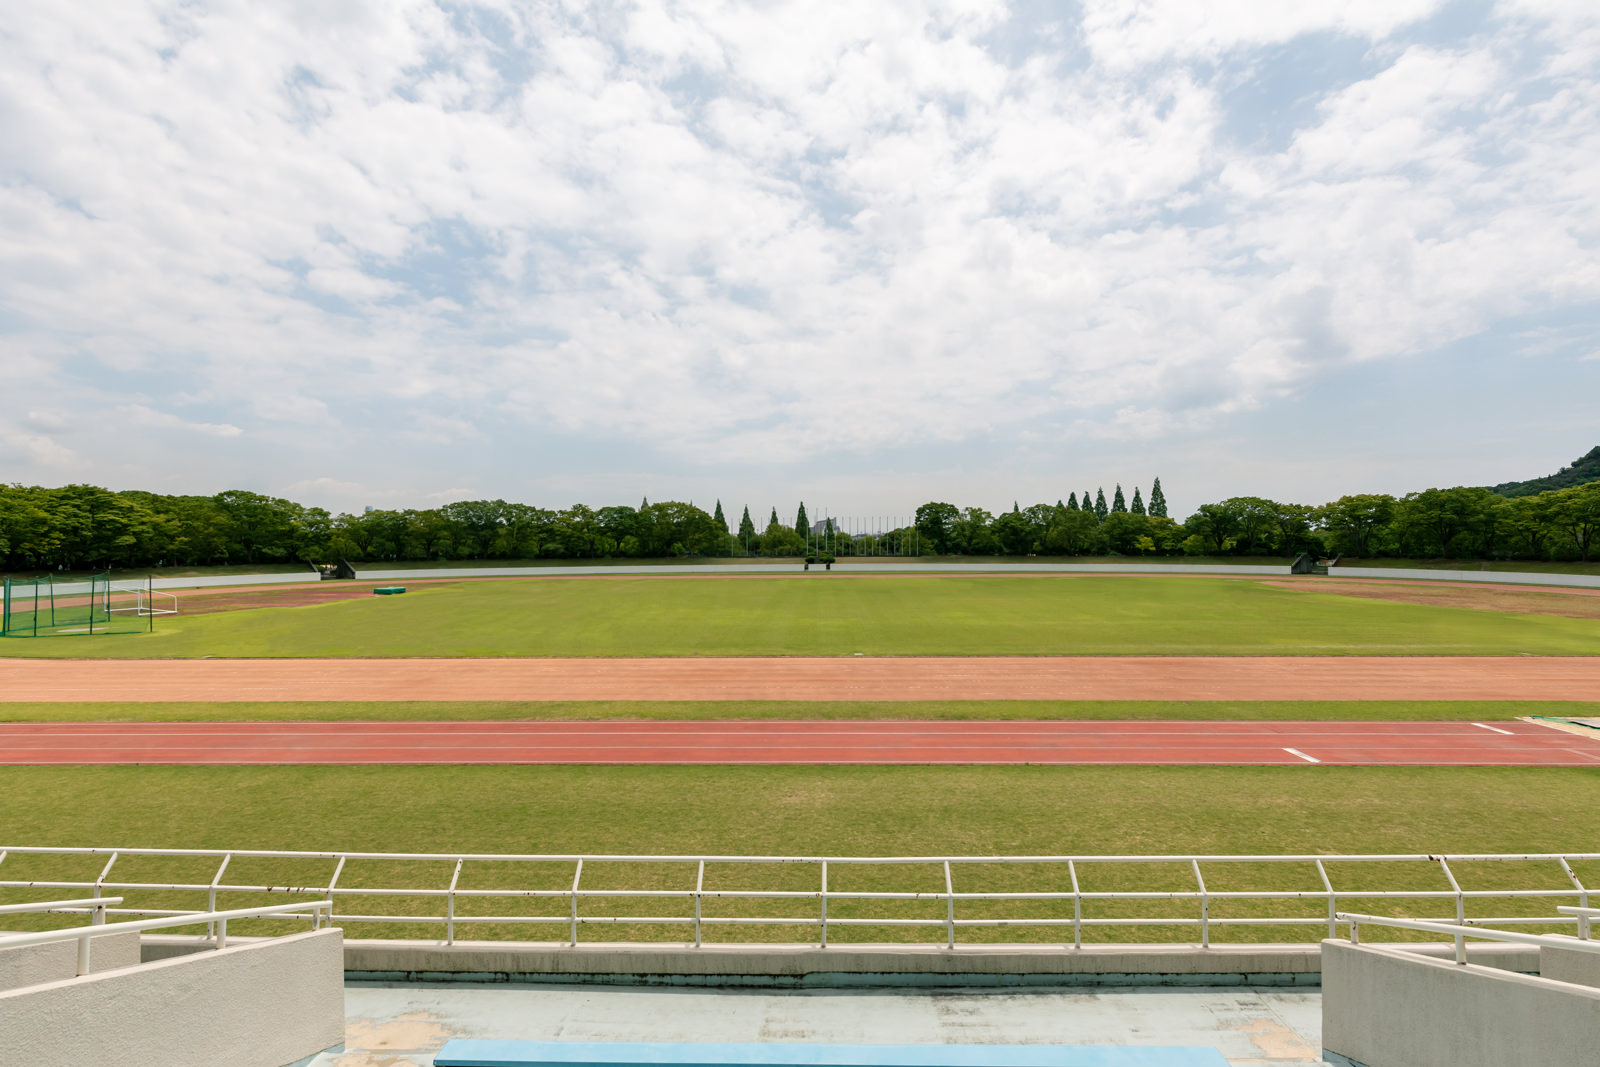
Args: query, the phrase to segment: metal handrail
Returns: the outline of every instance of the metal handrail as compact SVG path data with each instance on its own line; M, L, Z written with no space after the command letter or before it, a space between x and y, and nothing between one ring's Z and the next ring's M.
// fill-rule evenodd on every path
M0 890L17 887L129 892L201 893L214 911L219 894L242 893L303 895L350 904L362 897L436 902L437 910L418 915L371 914L352 909L331 917L342 923L401 923L443 926L446 943L453 943L461 925L564 925L569 943L578 943L580 927L643 926L691 927L695 947L709 926L769 925L811 928L824 948L832 927L943 927L947 947L955 947L957 930L984 927L1072 928L1072 945L1082 946L1085 929L1162 926L1197 930L1201 945L1210 945L1212 930L1242 926L1323 926L1336 937L1341 903L1360 901L1452 901L1456 926L1487 922L1577 925L1580 937L1588 936L1589 916L1562 907L1559 914L1488 919L1467 915L1468 904L1489 899L1589 901L1589 891L1571 864L1600 862L1600 853L987 856L888 856L882 857L577 854L403 853L243 849L175 849L24 846L0 849L0 865L11 855L104 856L107 861L95 880L0 880ZM815 888L707 889L707 864L812 866L820 875ZM956 888L963 871L979 867L1031 869L1049 865L1064 866L1071 890L972 891ZM1554 865L1570 888L1466 889L1461 882L1473 864L1535 861ZM927 866L937 877L937 890L844 890L830 887L829 868ZM304 885L261 885L222 881L231 862L258 859L329 862L333 877ZM1335 866L1427 864L1448 888L1337 888ZM204 882L112 881L113 866L129 857L197 858L218 861L213 875ZM1224 873L1201 869L1215 865L1304 865L1322 888L1241 890L1216 888ZM463 870L467 865L552 864L568 867L552 888L463 888ZM1194 888L1099 890L1084 885L1093 866L1171 864ZM582 883L594 865L683 866L691 888L587 888ZM437 863L442 867L439 886L339 885L348 862ZM864 918L831 914L829 906L854 902L924 902L943 906L941 918ZM462 915L459 904L473 899L564 901L564 915ZM810 903L809 914L716 916L705 914L704 904L716 901ZM1326 902L1324 915L1297 917L1261 913L1213 915L1219 905L1277 901ZM584 914L586 904L623 899L683 902L685 915ZM1185 915L1093 915L1090 909L1107 903L1167 902L1195 907ZM958 915L958 905L1042 904L1039 916ZM111 914L171 915L154 909L106 908ZM1062 904L1062 914L1048 914L1052 903Z
M1406 930L1449 934L1454 936L1456 962L1463 965L1467 962L1464 942L1466 938L1565 948L1600 954L1600 942L1546 934L1526 934L1452 923L1405 919L1350 913L1339 913L1337 919L1350 925L1350 944L1360 944L1360 925L1367 924Z
M322 926L324 917L331 919L333 902L329 900L312 901L254 908L185 913L177 916L115 923L96 923L89 926L0 936L0 950L11 948L73 940L77 941L78 975L89 974L90 942L96 937L194 925L215 925L215 942L218 949L226 948L226 926L229 919L264 918L305 918L300 913L309 911L314 930Z
M74 899L41 901L4 905L0 905L0 915L23 914L66 913L75 914L89 911L103 917L109 905L122 903L124 898L118 897L95 897Z

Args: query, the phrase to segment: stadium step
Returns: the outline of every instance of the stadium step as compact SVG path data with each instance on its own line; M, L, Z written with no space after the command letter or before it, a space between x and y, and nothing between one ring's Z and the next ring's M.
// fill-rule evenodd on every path
M1110 1046L750 1043L608 1042L563 1042L453 1039L434 1058L435 1067L1226 1067L1227 1062L1215 1048Z

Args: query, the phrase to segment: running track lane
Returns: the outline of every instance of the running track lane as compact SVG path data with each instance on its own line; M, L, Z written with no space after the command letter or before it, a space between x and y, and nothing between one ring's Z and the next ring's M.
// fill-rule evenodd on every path
M613 722L309 722L0 724L0 763L18 765L105 764L736 764L829 764L1268 765L1409 766L1600 766L1600 743L1530 723L1499 722L1491 729L1468 722L1428 723L1003 721L999 722L809 721Z
M1595 700L1600 692L1600 659L1596 657L1014 657L303 659L201 660L33 660L0 658L0 701L375 701L798 700L831 701L987 700Z

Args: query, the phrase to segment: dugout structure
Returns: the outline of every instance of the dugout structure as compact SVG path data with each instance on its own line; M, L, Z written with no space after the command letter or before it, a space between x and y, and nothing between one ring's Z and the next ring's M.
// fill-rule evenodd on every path
M64 578L48 575L30 579L5 578L0 603L0 637L89 636L152 631L155 617L177 613L177 597L153 589L153 581L112 581L107 573L81 578Z

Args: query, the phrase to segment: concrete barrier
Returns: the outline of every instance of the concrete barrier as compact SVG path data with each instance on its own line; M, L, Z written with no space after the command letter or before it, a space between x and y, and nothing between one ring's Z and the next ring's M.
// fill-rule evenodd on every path
M1314 986L1320 983L1321 952L1316 944L1164 945L1098 945L1075 949L1054 945L1024 946L838 945L827 948L791 944L691 946L653 943L578 945L520 942L461 942L451 945L425 941L353 940L345 942L345 969L349 979L381 981L536 982L769 988L1128 985L1161 986L1241 985ZM1470 945L1470 958L1486 965L1529 972L1538 970L1538 950L1523 945ZM1407 952L1448 956L1450 945L1411 945ZM146 951L182 951L176 939L170 948L149 946Z
M1341 941L1324 941L1322 947L1322 1037L1326 1059L1369 1067L1505 1067L1512 1064L1570 1067L1594 1063L1600 1044L1600 989L1486 967L1430 958L1387 946L1354 945Z
M0 1061L37 1067L76 1067L114 1062L122 1067L284 1067L343 1045L344 1013L341 930L329 929L240 945L0 993Z
M0 949L0 991L72 978L77 975L77 944L73 940L35 945L29 945ZM90 956L90 972L97 973L132 966L140 963L140 939L137 932L102 936L95 938Z
M1566 949L1550 946L1541 946L1539 952L1539 973L1541 977L1568 983L1600 988L1600 954L1576 949Z

